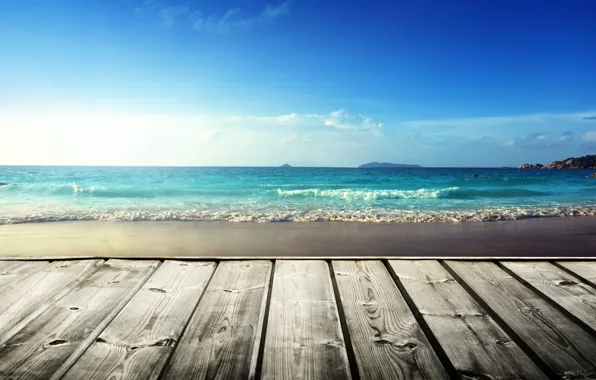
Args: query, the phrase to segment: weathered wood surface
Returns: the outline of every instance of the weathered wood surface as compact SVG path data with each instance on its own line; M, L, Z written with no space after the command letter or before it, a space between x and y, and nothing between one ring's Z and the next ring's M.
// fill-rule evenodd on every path
M59 378L76 360L135 293L151 274L159 263L154 261L109 260L84 281L80 283L68 294L53 305L49 309L25 326L0 347L0 378L5 377L24 379L42 379Z
M447 379L448 375L387 270L381 261L333 261L332 264L346 321L359 370L360 378L365 380L388 379Z
M215 262L195 262L165 261L129 302L67 373L64 380L95 379L112 379L129 380L154 379L158 377L180 338L182 331L186 325L215 268Z
M426 260L422 261L392 260L389 265L402 284L461 378L480 379L546 379L546 376L519 347L452 277L438 261Z
M303 260L277 260L272 290L265 342L261 378L266 380L305 379L351 379L351 375L345 343L342 332L328 265L325 261Z
M4 261L4 267L0 268L0 297L14 289L17 282L23 282L28 277L43 269L50 264L48 261L42 261L10 262Z
M77 261L0 261L0 379L58 380L99 379L141 380L214 379L368 379L491 379L596 378L596 283L596 261L560 262L510 260L497 263L489 261L379 260L297 260L191 261L97 260Z
M557 267L547 262L510 262L506 261L501 263L533 287L584 323L596 333L596 289L586 284L578 278L573 276Z
M183 337L165 371L162 379L247 379L253 377L264 318L264 314L272 267L272 261L226 261L219 265L186 330Z
M596 261L558 261L557 264L573 272L578 275L583 279L588 282L594 287L596 287Z
M447 264L486 304L505 323L561 378L589 374L593 376L596 372L596 340L576 324L538 295L493 263L488 262L452 261L446 261Z
M0 260L0 283L2 282L1 277L1 276L5 276L9 274L15 270L16 268L24 265L28 263L28 261L24 261L20 260L16 261L12 260Z
M30 275L21 277L9 284L2 286L0 298L0 344L4 343L13 334L17 332L20 327L32 320L65 295L80 281L84 279L94 271L97 265L103 262L103 260L84 260L82 261L70 261L47 263L43 266L34 270Z

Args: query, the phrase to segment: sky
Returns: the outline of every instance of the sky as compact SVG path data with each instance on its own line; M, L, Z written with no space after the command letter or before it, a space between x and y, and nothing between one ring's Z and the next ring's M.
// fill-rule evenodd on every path
M0 2L0 165L175 165L276 166L286 163L298 166L354 166L374 160L430 166L515 166L525 163L543 163L596 152L596 2L592 0L407 0L379 1L325 0L22 0Z

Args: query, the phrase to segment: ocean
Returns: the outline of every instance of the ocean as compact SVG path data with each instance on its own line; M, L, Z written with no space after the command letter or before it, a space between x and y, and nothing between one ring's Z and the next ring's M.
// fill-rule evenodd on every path
M0 166L0 224L88 220L136 221L149 220L256 222L307 222L330 221L385 222L471 222L580 215L596 215L596 179L591 179L591 170L539 170L451 168L396 168L368 169L344 168L187 167L58 167Z

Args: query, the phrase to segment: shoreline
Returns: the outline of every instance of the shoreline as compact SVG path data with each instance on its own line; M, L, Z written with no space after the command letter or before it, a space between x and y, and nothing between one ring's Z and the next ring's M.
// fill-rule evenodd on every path
M545 258L596 257L596 217L537 218L507 221L464 223L381 223L335 222L244 223L189 221L142 221L128 222L90 221L35 223L0 225L0 255L1 259L12 258L45 259L106 257L211 259L226 258L394 258Z

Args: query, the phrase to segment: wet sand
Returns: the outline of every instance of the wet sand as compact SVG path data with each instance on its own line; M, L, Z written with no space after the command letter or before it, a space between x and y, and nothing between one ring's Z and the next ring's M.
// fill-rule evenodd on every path
M144 258L148 257L185 258L330 257L482 257L496 258L519 257L596 257L596 217L570 217L479 223L449 224L445 223L423 224L379 224L336 222L308 223L269 223L265 224L216 222L65 222L11 225L0 226L0 257L51 258L114 257Z

